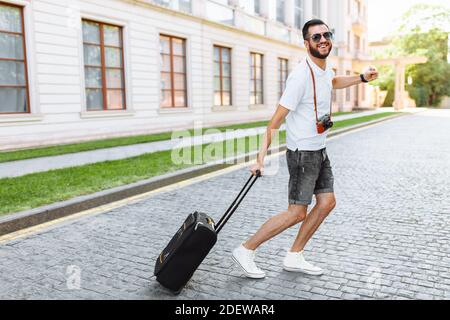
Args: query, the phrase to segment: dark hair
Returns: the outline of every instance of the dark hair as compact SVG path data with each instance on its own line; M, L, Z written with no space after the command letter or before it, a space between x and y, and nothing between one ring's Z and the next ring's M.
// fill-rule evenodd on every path
M308 35L309 28L313 26L320 25L325 25L329 29L328 25L326 23L319 19L314 19L307 21L304 25L302 30L303 38L305 41Z

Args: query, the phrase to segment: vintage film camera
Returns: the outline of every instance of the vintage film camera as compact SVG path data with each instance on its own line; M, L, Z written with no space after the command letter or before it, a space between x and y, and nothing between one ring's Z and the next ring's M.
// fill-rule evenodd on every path
M333 121L332 123L330 114L325 114L325 115L318 119L316 125L318 133L320 134L324 132L333 126Z

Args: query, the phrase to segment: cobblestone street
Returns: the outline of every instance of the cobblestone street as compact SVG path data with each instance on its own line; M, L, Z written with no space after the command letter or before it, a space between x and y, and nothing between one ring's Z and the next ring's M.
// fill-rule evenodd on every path
M0 243L0 299L450 299L450 110L430 110L399 118L358 131L333 138L327 146L335 177L336 207L306 247L305 257L326 271L321 277L283 271L282 260L295 237L299 226L292 228L265 244L258 251L256 262L268 275L262 280L247 279L234 266L230 257L232 249L254 232L269 217L287 208L288 173L284 154L279 157L280 168L276 175L266 176L259 180L220 234L217 244L179 296L174 296L159 285L152 276L155 258L180 225L187 214L196 210L206 212L218 220L249 176L247 167L172 191L151 196L142 201L93 216L88 216L44 230L27 237Z

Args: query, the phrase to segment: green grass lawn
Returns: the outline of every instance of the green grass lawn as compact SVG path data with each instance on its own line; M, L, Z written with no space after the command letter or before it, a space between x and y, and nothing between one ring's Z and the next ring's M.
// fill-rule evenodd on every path
M153 142L165 140L170 140L172 136L172 132L165 132L163 133L114 138L105 139L79 143L69 144L54 146L21 150L14 151L0 152L0 163L5 162L29 159L40 157L60 155L92 150L122 146L126 146L135 144ZM268 125L268 121L258 121L249 123L239 124L213 128L221 131L252 128L264 126ZM333 115L340 115L353 113L355 112L338 112ZM189 131L191 135L200 133L191 129ZM212 128L202 129L202 134L206 131Z
M31 174L20 177L0 179L0 215L29 209L87 194L134 182L166 173L220 159L257 150L258 146L257 139L261 139L261 136L248 137L220 142L214 144L184 148L185 153L176 153L187 157L190 163L181 163L177 164L173 162L172 150L146 154L122 160L108 161L76 167ZM332 130L392 115L397 113L391 112L336 122ZM285 143L286 131L280 131L280 143ZM210 159L193 158L197 155L211 155ZM185 152L190 150L190 154ZM223 155L220 150L224 150ZM197 159L197 164L193 161Z
M333 130L340 129L344 127L353 125L378 119L397 114L399 114L402 112L382 112L384 113L380 113L372 115L365 116L339 121L334 122L334 124L331 130Z
M235 145L229 148L229 142L219 142L212 145L206 145L195 147L191 147L179 150L182 155L190 152L191 156L185 159L191 159L190 163L175 164L172 160L172 150L151 153L121 160L109 161L69 168L61 169L26 175L21 177L0 179L0 215L2 214L24 210L72 198L76 196L88 194L152 177L184 168L202 164L206 162L196 155L206 152L214 156L208 160L220 159L219 153L207 152L215 147L227 151L222 157L228 157L238 154L242 154L252 150L256 150L258 146L250 147L250 137L237 139Z

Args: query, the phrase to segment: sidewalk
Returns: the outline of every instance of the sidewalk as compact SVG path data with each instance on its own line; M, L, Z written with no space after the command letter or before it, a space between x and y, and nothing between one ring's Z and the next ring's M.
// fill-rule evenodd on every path
M44 157L10 162L0 163L0 178L12 177L16 177L38 172L43 172L51 170L84 165L107 161L123 159L150 153L161 151L170 150L176 147L183 147L191 145L207 144L213 142L217 142L232 139L261 134L265 132L266 127L256 127L256 128L233 130L235 131L227 133L209 134L190 138L160 141L126 146L108 148L76 153L72 153L58 156ZM334 117L332 121L339 121L386 112L394 111L393 108L382 108L372 111L365 111L354 114L344 115ZM280 129L284 131L284 124Z

